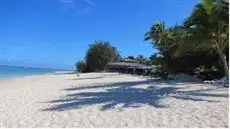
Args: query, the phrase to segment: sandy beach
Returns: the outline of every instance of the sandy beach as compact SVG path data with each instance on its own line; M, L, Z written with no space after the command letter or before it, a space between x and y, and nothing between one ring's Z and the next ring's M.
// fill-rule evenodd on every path
M153 79L136 76L114 73L91 73L81 74L79 78L73 74L63 74L41 75L14 78L0 81L0 127L204 127L220 127L225 128L229 127L229 89L224 87L188 82L184 82L168 81L166 82Z

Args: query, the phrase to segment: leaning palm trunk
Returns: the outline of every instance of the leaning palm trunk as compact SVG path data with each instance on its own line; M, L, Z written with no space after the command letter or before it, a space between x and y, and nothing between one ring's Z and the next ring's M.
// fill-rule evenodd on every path
M229 76L229 70L226 58L225 54L222 52L218 44L217 45L217 49L220 59L222 63L222 65L224 69L225 74L228 79Z
M224 47L223 47L225 43L229 41L224 39L228 39L228 36L221 37L221 36L224 31L221 33L221 30L223 29L220 29L225 27L226 26L222 26L220 25L224 25L219 22L218 23L218 30L216 40L214 40L214 41L216 45L217 50L221 61L222 62L222 66L224 69L225 74L228 79L229 75L229 71L228 64L226 58L226 56L223 51L224 51Z

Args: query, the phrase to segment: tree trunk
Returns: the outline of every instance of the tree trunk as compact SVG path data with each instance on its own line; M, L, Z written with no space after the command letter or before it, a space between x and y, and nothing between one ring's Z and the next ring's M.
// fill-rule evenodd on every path
M219 45L217 45L218 54L219 54L221 62L222 62L222 65L224 69L225 74L228 79L229 76L229 70L227 62L226 57L224 54L220 49Z
M222 61L222 66L224 69L225 74L228 80L229 76L229 70L225 54L223 52L223 47L220 46L222 41L221 40L221 25L222 25L219 21L218 23L218 32L217 36L218 36L216 41L216 45L218 53L220 57L221 63Z

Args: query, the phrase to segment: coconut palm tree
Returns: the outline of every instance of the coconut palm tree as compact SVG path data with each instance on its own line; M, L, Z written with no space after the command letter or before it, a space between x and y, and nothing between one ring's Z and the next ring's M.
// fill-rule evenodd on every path
M152 40L152 45L156 47L157 46L162 46L161 44L164 42L166 42L166 40L168 37L168 30L165 26L165 23L161 21L153 25L150 29L145 35L145 39L144 39L145 41Z
M229 5L228 1L222 0L215 0L217 1L211 0L203 0L200 4L196 5L196 6L191 15L185 20L184 25L187 31L190 36L190 40L197 44L197 46L205 46L201 48L211 48L216 50L222 63L225 73L225 74L228 78L229 71L228 64L226 59L226 55L224 54L224 50L228 47L229 37L229 32L228 27L229 29L228 16L229 16L228 9L229 11L228 5Z
M174 73L178 69L180 65L177 63L181 63L179 59L175 56L174 56L175 54L180 41L180 39L183 33L183 28L181 28L181 26L176 25L176 26L168 28L165 27L165 23L161 21L152 26L149 31L150 32L147 32L145 36L145 40L151 40L151 45L152 43L153 47L158 49L159 50L159 54L162 55L161 61L160 61L162 66L165 66L169 72Z

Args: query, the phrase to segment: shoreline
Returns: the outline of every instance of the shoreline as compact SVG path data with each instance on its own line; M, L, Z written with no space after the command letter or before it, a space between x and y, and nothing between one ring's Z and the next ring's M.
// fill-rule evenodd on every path
M0 76L0 81L4 81L8 80L17 79L28 77L41 76L52 75L67 74L74 74L74 71L54 71L54 72L40 73L35 74L21 75L14 75L16 76L12 75L14 76L4 77L5 76L1 77Z

